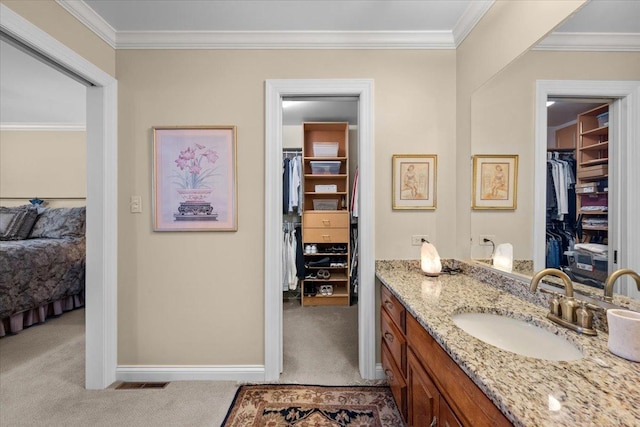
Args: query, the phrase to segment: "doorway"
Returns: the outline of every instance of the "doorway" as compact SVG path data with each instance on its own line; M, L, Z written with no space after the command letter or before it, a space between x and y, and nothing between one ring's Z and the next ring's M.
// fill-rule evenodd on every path
M536 86L536 98L534 194L534 234L533 238L534 270L537 271L545 267L546 188L547 132L547 102L549 98L559 97L606 98L614 99L609 108L610 171L608 178L610 206L615 206L615 216L609 224L609 253L613 255L609 259L609 272L622 268L630 268L637 271L640 267L640 226L633 221L640 206L640 201L633 193L640 182L640 171L636 166L640 160L640 148L637 143L637 135L640 135L640 81L537 81ZM640 295L629 280L618 280L614 292L638 299Z
M117 353L117 180L117 83L114 78L4 5L0 3L0 31L40 53L70 72L79 76L95 86L87 88L87 151L86 276L85 307L86 311L85 384L86 389L104 389L116 381Z
M373 165L373 115L372 96L373 82L369 80L268 80L266 84L265 105L265 262L265 381L275 381L279 379L283 356L282 264L279 257L282 252L282 241L280 234L282 223L281 201L282 197L281 175L282 151L282 102L285 97L306 96L352 96L358 98L359 138L358 136L360 210L358 243L359 249L358 275L359 279L358 304L358 365L362 379L374 379L383 375L381 369L375 369L375 280L373 228L373 190L374 186Z
M358 164L358 101L357 97L285 97L282 104L283 150L282 161L288 180L283 176L283 191L288 203L283 211L284 259L283 308L283 362L280 381L287 383L307 383L331 385L346 385L360 382L358 362L357 269L352 268L357 254L356 244L358 212L353 199L353 186ZM306 141L317 127L324 129L337 127L341 130L322 134L323 141L332 141L344 137L344 172L347 178L312 178L313 170L306 170L305 164L315 155ZM303 233L305 221L322 214L315 205L318 201L322 202L336 200L336 207L324 212L334 219L336 214L344 219L347 240L341 240L339 244L310 244ZM336 189L334 194L316 194L318 182L329 188L328 183L335 183ZM335 160L340 161L336 142L336 147ZM326 295L318 294L321 287L325 288ZM329 277L317 279L321 272ZM342 204L332 197L343 198ZM291 254L295 250L295 263ZM321 146L331 146L330 142Z

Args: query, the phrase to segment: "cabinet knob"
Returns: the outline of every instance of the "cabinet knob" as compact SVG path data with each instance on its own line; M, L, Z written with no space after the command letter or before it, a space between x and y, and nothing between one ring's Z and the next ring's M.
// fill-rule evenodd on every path
M384 303L385 307L387 307L387 309L392 310L393 308L393 303L391 301L387 300L385 300Z
M385 332L384 335L385 338L388 342L393 343L394 339L394 336L390 333L389 332Z
M330 220L328 219L324 219L323 218L322 223L326 225L330 225Z
M330 239L330 235L322 235L322 236L325 241L329 241Z
M430 422L430 427L434 427L437 426L437 418L438 417L434 416L431 423Z
M393 381L394 379L393 372L391 370L387 369L385 369L385 373L387 377L390 381Z

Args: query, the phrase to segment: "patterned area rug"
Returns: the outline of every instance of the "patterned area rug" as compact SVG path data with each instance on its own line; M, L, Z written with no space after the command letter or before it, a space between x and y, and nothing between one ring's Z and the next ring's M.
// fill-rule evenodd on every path
M382 426L398 427L404 424L394 402L390 389L382 386L324 386L302 385L246 385L240 387L221 427L242 427L257 426L280 427L363 427Z

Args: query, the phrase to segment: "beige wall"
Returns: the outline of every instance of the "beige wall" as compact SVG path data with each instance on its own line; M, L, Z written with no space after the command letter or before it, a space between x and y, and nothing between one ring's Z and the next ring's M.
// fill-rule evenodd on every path
M496 235L496 242L510 242L514 244L514 256L519 259L532 259L533 207L533 171L536 80L640 80L640 53L552 52L532 51L518 59L474 94L472 104L472 153L477 154L519 154L518 210L505 212L471 212L471 228L474 241L471 254L474 258L488 255L477 244L478 234Z
M455 228L456 232L456 257L468 259L471 236L470 218L472 170L471 166L472 142L471 122L474 112L471 103L474 92L510 63L524 53L586 2L582 0L576 0L559 2L523 0L524 1L497 1L457 49L456 118L456 129L457 203Z
M64 131L0 131L0 195L3 205L28 203L26 199L36 197L43 199L86 197L86 132ZM51 201L48 206L68 206L80 204L84 205L84 201L63 200Z
M450 253L446 230L452 227L455 170L452 166L454 138L455 53L451 51L149 51L118 51L117 56L117 75L119 82L119 192L121 200L119 219L119 364L262 364L264 356L264 133L264 85L267 78L374 78L376 165L376 258L417 258L417 248L410 245L410 234L429 234L439 243L444 256ZM152 231L151 202L151 127L159 125L185 125L234 124L238 131L238 191L239 227L236 233L160 233ZM433 212L395 212L391 210L391 156L395 153L433 153L439 155L439 177L438 210ZM126 201L130 195L143 195L144 214L129 214Z
M109 74L115 77L115 50L53 0L0 0L0 2L29 21Z

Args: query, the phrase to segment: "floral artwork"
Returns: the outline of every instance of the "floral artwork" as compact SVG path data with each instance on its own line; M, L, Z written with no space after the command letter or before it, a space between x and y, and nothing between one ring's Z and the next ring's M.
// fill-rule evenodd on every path
M236 168L235 127L200 127L196 128L154 128L154 223L156 231L167 231L236 230Z

